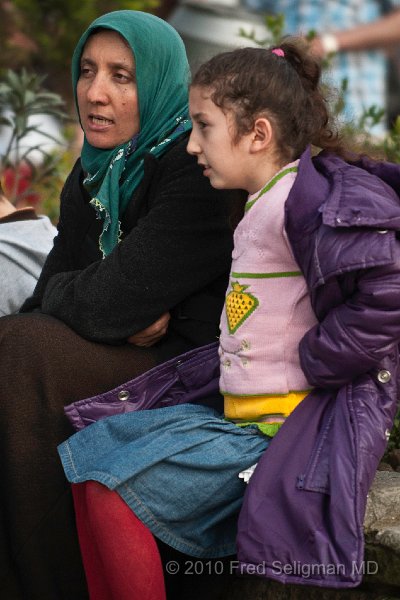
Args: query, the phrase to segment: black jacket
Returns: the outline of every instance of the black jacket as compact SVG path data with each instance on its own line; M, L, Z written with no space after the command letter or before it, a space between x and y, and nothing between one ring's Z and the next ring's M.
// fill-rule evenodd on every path
M164 359L187 349L216 339L230 265L232 246L232 227L229 216L238 194L214 190L193 157L186 153L187 135L159 159L149 154L145 157L144 178L134 195L122 219L123 241L103 260L97 246L101 225L82 185L83 173L79 159L66 182L61 197L61 207L58 233L32 297L25 302L20 311L27 312L36 309L62 320L80 335L92 341L114 344L124 343L127 337L147 327L168 309L172 313L168 336L157 345L160 357Z

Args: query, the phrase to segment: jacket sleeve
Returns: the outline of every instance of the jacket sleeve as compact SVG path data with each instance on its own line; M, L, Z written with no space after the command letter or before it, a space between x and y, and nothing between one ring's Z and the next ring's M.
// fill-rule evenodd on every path
M386 356L397 351L397 345L400 340L400 259L399 242L395 242L395 260L391 264L362 271L357 275L355 292L342 304L329 311L323 321L308 331L301 341L299 346L301 366L310 384L317 387L337 388L374 368L379 368L380 361Z
M178 161L171 150L171 156L163 161L163 167L158 170L148 193L146 214L110 254L102 260L97 260L84 269L57 273L50 278L43 293L41 310L62 320L79 334L91 340L109 343L123 343L127 337L151 324L162 314L224 273L229 267L232 244L232 233L228 220L225 194L212 189L193 158L189 156L183 147Z

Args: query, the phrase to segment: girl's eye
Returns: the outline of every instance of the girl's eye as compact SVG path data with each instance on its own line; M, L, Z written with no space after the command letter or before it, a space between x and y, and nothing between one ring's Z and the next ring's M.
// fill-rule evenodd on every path
M198 125L200 129L204 129L208 126L207 125L205 122L201 121L200 122L199 120Z

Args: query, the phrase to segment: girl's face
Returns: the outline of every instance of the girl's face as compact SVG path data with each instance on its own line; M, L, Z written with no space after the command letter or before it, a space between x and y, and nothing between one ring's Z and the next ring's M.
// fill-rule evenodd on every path
M105 30L94 34L89 37L82 52L80 76L77 85L77 97L80 120L88 142L96 148L109 149L129 141L139 130L139 111L135 71L134 57L129 47L121 36L116 31Z
M250 134L242 136L238 142L234 141L235 129L234 118L231 111L223 112L211 99L212 90L196 86L191 88L189 97L190 105L190 115L193 123L193 127L187 148L189 154L196 156L200 165L204 168L204 175L208 177L212 186L219 189L243 189L251 193L254 186L252 171L249 167L249 144Z

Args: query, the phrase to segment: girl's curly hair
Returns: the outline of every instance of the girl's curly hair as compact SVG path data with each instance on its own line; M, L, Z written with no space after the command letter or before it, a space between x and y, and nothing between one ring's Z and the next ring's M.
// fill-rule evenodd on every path
M233 110L236 127L236 140L251 130L256 119L263 114L270 119L274 127L278 151L281 159L288 162L297 159L309 144L341 154L343 153L338 134L331 117L326 99L320 85L321 67L319 60L311 53L307 42L301 38L286 37L279 46L285 55L276 54L270 49L249 47L219 54L201 66L194 76L191 85L210 88L212 101L223 110Z

